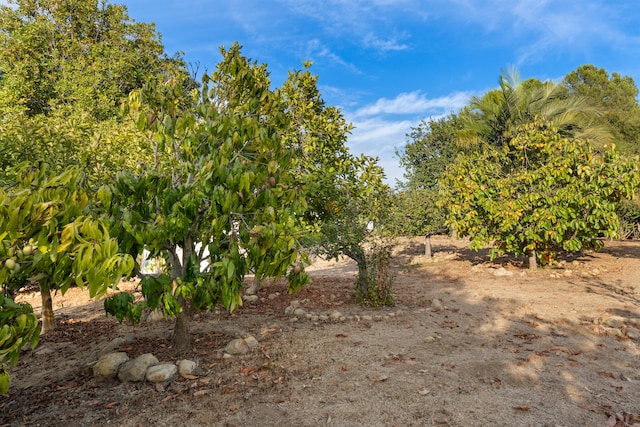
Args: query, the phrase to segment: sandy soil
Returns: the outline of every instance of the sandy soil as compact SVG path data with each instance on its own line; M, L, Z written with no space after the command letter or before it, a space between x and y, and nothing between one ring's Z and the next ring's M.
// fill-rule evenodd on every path
M153 426L626 426L640 423L640 249L640 242L608 242L604 250L565 258L559 266L533 271L523 270L521 260L505 257L489 262L487 252L469 252L464 241L434 238L435 261L429 262L420 255L424 248L419 241L402 240L394 255L396 306L384 308L362 308L351 303L355 269L351 262L316 262L310 269L314 281L298 294L288 296L284 282L267 283L259 292L260 301L245 306L232 315L219 311L202 314L194 321L194 349L178 355L169 344L172 321L144 322L133 327L104 317L101 302L90 301L77 289L54 299L59 329L43 337L37 350L24 352L18 365L11 368L12 386L8 395L0 397L0 425L81 426L90 425ZM198 362L197 375L175 378L164 384L95 382L90 365L113 338L133 335L135 339L119 348L131 357L150 352L166 363L188 358ZM246 355L223 358L222 350L230 340L251 334L261 345ZM293 299L312 317L339 311L344 321L315 321L284 314ZM38 295L27 293L20 295L39 311Z

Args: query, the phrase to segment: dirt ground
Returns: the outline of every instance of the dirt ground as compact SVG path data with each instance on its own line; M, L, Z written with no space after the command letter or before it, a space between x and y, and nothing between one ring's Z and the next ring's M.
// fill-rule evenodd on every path
M433 237L435 259L429 263L422 255L421 241L402 240L394 255L396 306L383 308L362 308L352 303L355 266L349 262L317 262L311 267L312 283L296 295L287 295L284 282L266 283L258 293L260 299L231 314L220 311L202 314L193 322L194 349L178 355L169 344L172 321L144 322L134 327L104 316L101 302L90 301L78 289L53 299L59 328L43 337L37 350L24 352L18 365L11 368L12 382L10 394L0 397L0 426L321 426L629 426L640 421L640 242L607 242L605 249L564 258L558 267L524 271L521 260L505 257L490 262L486 251L470 252L465 241ZM114 338L134 336L118 348L133 357L150 352L166 363L188 358L199 363L196 373L160 384L143 383L95 382L90 365ZM245 355L224 358L222 350L231 339L254 335L260 346ZM284 312L294 299L308 315L296 318ZM27 292L20 296L39 310L39 295ZM333 313L336 320L321 320Z

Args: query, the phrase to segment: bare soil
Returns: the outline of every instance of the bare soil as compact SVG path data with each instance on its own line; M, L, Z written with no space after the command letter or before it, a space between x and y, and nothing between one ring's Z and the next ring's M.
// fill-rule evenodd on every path
M101 302L88 300L85 292L75 289L53 299L59 328L43 337L37 350L24 352L17 366L11 368L12 382L10 394L0 397L0 425L21 426L322 426L626 426L640 423L640 341L632 338L640 333L640 242L607 242L604 250L563 258L559 266L531 271L523 269L522 260L502 256L490 263L487 253L466 250L468 241L432 238L436 258L431 263L419 254L424 250L420 240L403 240L396 249L394 259L396 306L366 309L353 304L352 293L356 268L350 261L331 262L317 261L310 267L312 283L296 295L287 295L285 282L266 283L258 294L260 300L231 314L219 310L198 315L193 324L194 350L179 355L170 346L171 321L147 322L132 326L105 317ZM149 352L165 363L189 358L198 362L197 375L175 378L164 384L95 382L90 365L114 337L136 337L118 349L133 357ZM246 355L225 358L222 351L230 339L253 335L261 345ZM328 315L338 310L345 319L333 321L295 319L283 312L293 299L310 315ZM39 295L25 292L21 297L39 311Z

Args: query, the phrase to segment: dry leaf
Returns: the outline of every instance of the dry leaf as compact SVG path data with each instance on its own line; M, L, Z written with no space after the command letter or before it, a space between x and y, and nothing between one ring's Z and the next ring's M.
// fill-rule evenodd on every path
M105 404L104 407L106 409L111 409L118 405L119 405L120 402L115 401Z
M186 374L182 375L183 378L190 380L194 380L198 379L198 376Z
M199 397L204 396L208 394L210 390L209 389L205 389L203 390L199 390L195 392L194 392L193 396L195 397Z
M598 374L602 376L608 377L614 379L615 379L615 375L609 372L603 371L599 371Z
M603 412L598 408L583 404L581 404L577 406L579 407L579 408L587 410L594 413L599 414Z
M516 406L512 408L518 411L523 411L525 412L530 410L530 407L528 406Z
M375 383L380 382L384 382L388 380L390 378L386 375L381 375L373 382Z
M155 386L156 390L159 392L164 392L165 390L164 386L160 383L156 383Z
M246 368L241 368L240 371L241 374L248 374L253 372L257 370L258 370L258 368L250 367L244 367Z
M228 407L228 410L231 411L237 411L239 409L239 405L232 405Z
M348 334L342 333L340 333L335 336L339 338L344 338L348 337Z

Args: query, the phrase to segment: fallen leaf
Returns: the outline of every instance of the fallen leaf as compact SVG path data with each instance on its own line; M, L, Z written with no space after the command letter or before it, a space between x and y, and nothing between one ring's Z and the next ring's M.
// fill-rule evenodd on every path
M231 387L226 387L222 389L222 394L229 394L237 391L237 386L229 386Z
M241 368L240 371L241 374L246 374L251 373L257 370L259 368L249 367L244 367L246 368Z
M229 411L237 411L239 409L239 405L230 405L228 408Z
M182 375L183 378L190 380L194 380L198 379L198 376L186 374Z
M340 333L336 335L336 337L341 338L347 338L348 336L349 335L344 333Z
M387 380L390 378L386 375L381 375L373 382L375 383L388 381Z
M155 385L155 389L159 392L164 392L165 390L164 386L160 383L156 383Z
M210 390L208 389L202 389L204 390L199 390L195 392L194 392L193 396L195 397L199 397L204 396L208 394Z
M615 379L615 375L609 372L603 371L599 371L598 374L602 376L607 377L614 379Z
M347 371L349 370L348 367L347 367L343 365L342 368L341 366L342 371Z
M523 411L525 412L530 410L530 407L528 406L516 406L512 409L519 411Z
M598 414L602 413L602 411L598 408L591 406L583 404L578 405L579 408Z
M115 401L105 404L104 407L106 409L111 409L118 405L119 405L120 402Z

